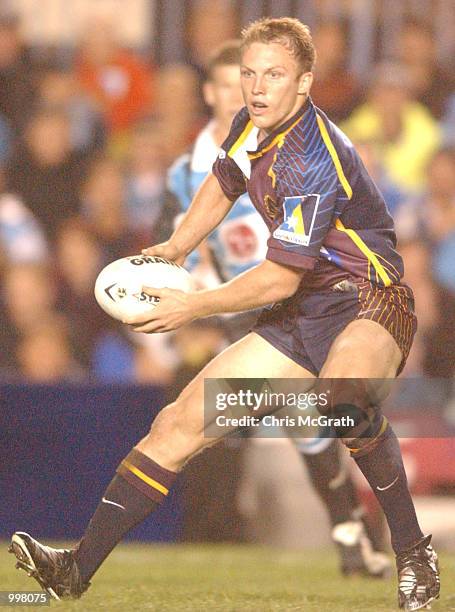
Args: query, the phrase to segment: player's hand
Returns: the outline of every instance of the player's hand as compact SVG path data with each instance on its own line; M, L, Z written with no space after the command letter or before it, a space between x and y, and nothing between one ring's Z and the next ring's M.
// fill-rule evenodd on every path
M130 317L124 322L132 326L133 331L147 333L160 333L174 330L195 319L194 310L190 304L190 296L194 294L184 292L180 290L165 288L160 289L148 287L143 287L141 290L151 296L157 297L161 300L156 307L149 313Z
M178 248L173 244L169 241L167 241L141 250L143 251L140 252L144 255L161 257L168 260L173 261L181 265L182 265L185 259L185 254L180 252Z

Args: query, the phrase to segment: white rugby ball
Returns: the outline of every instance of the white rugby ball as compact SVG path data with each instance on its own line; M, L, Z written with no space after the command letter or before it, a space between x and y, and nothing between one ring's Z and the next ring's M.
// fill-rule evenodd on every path
M159 298L149 295L142 291L143 286L159 288L168 288L179 289L186 292L194 288L193 280L189 273L181 266L173 262L157 256L137 255L123 258L108 264L100 273L97 278L94 291L97 302L104 311L115 319L123 321L126 316L147 314L153 310L159 302Z

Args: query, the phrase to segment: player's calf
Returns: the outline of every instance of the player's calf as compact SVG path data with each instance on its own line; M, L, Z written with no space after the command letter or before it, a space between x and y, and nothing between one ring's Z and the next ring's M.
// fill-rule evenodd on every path
M109 485L83 537L74 553L74 558L78 566L82 580L87 583L104 560L124 535L141 522L167 498L180 468L192 456L211 441L204 438L202 412L193 394L187 394L160 412L152 425L150 432L123 460L117 469L117 473Z
M193 409L193 404L190 399L180 399L161 410L153 422L149 433L137 444L136 449L168 470L178 472L189 459L205 447L215 441L204 436L204 421L202 411Z

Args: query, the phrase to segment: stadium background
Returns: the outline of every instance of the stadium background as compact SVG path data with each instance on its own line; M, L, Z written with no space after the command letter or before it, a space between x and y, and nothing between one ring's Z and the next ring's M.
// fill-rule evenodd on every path
M400 250L406 262L406 278L416 293L419 330L404 376L444 377L451 384L455 369L455 9L453 0L254 1L186 0L3 0L0 7L0 207L1 349L0 477L1 485L0 538L7 538L13 529L27 526L38 537L77 538L118 461L147 427L153 412L227 342L220 321L197 322L170 336L133 336L102 313L92 298L93 279L105 263L163 239L171 226L172 197L166 190L166 169L186 149L209 117L199 94L206 58L221 41L237 36L241 26L262 15L295 15L312 26L319 55L313 99L352 136L396 219ZM319 507L307 484L297 456L285 439L261 444L253 441L212 450L197 460L200 472L210 480L185 475L161 512L132 535L143 539L248 540L290 547L317 546L329 543L327 523L312 520ZM398 414L405 458L423 523L446 548L454 547L455 467L454 439L455 407L448 391L444 398L409 393ZM430 421L440 432L439 440L425 437Z

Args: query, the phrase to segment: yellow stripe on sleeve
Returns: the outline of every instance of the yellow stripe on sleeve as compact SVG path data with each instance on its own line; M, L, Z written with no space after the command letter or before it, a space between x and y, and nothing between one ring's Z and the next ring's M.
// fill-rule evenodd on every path
M132 472L135 475L147 484L160 492L164 495L168 495L169 490L161 484L148 476L135 466L128 462L128 461L123 460L122 465Z
M331 140L324 122L321 117L317 114L317 120L318 124L323 140L332 159L340 181L343 187L348 198L351 199L353 194L353 191L344 173L342 166L335 148Z

